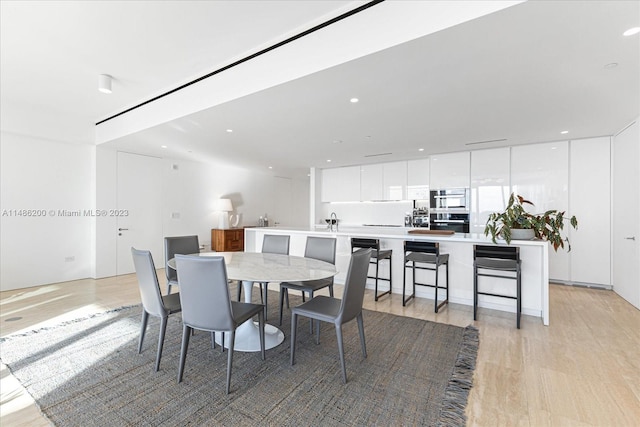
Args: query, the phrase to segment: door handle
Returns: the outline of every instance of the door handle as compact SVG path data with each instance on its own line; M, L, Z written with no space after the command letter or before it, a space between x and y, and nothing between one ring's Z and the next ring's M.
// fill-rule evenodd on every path
M626 240L631 240L635 241L635 239L636 241L635 236L630 236L632 237L625 237Z
M128 228L119 228L118 231L128 231Z

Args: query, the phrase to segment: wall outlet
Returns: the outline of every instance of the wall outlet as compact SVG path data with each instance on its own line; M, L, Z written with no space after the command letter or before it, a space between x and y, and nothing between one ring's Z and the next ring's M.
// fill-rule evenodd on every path
M171 215L171 219L180 219L180 213L178 212L172 212Z
M65 257L65 262L71 262L75 261L75 256L67 256L69 257Z

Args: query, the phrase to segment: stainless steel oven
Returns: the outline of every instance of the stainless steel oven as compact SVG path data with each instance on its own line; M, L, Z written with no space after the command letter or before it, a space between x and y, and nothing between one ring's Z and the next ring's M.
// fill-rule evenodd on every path
M430 224L429 223L429 215L427 214L418 214L413 216L413 221L412 226L414 227L429 228Z
M459 233L469 233L469 213L432 213L430 216L430 230L452 230Z
M443 189L430 191L430 204L431 212L464 212L468 213L470 208L469 192L469 188L457 188L453 189Z

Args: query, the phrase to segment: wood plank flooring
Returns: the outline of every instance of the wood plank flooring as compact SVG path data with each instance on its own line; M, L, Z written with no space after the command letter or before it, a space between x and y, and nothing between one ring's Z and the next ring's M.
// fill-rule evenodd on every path
M478 321L474 322L471 307L451 304L436 315L433 311L433 300L416 298L403 308L400 295L387 296L374 303L370 290L365 297L365 308L460 326L473 324L480 329L480 345L474 381L467 408L468 426L640 426L640 312L611 291L556 285L552 285L550 291L550 326L544 327L538 318L523 316L521 330L515 329L515 314L480 309ZM0 293L0 335L5 336L24 329L32 329L139 302L139 294L134 274L97 280L87 279ZM0 423L3 427L20 426L50 426L29 396L2 364L0 384ZM160 269L158 275L161 281L165 275Z

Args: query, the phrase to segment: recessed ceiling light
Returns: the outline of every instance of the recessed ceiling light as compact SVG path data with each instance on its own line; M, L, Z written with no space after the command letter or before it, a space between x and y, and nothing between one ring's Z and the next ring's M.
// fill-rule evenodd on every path
M165 149L168 147L166 145L162 145L161 148Z
M328 163L329 163L332 161L329 159L325 161Z
M422 152L423 150L424 152L424 148L419 148L418 151Z
M334 140L333 143L335 144L339 144L343 142L342 140Z
M564 131L559 132L562 134L567 134L570 132L568 130L564 130Z
M267 167L270 169L273 169L273 167L271 166Z
M226 129L226 132L231 133L234 131L231 129Z
M634 35L640 33L640 27L634 27L627 30L622 34L625 36L629 36Z
M351 98L350 101L351 103L355 103L359 102L359 99L354 97L355 98Z
M612 69L617 67L618 65L618 63L614 63L616 62L612 63L609 63L604 66L605 69Z

